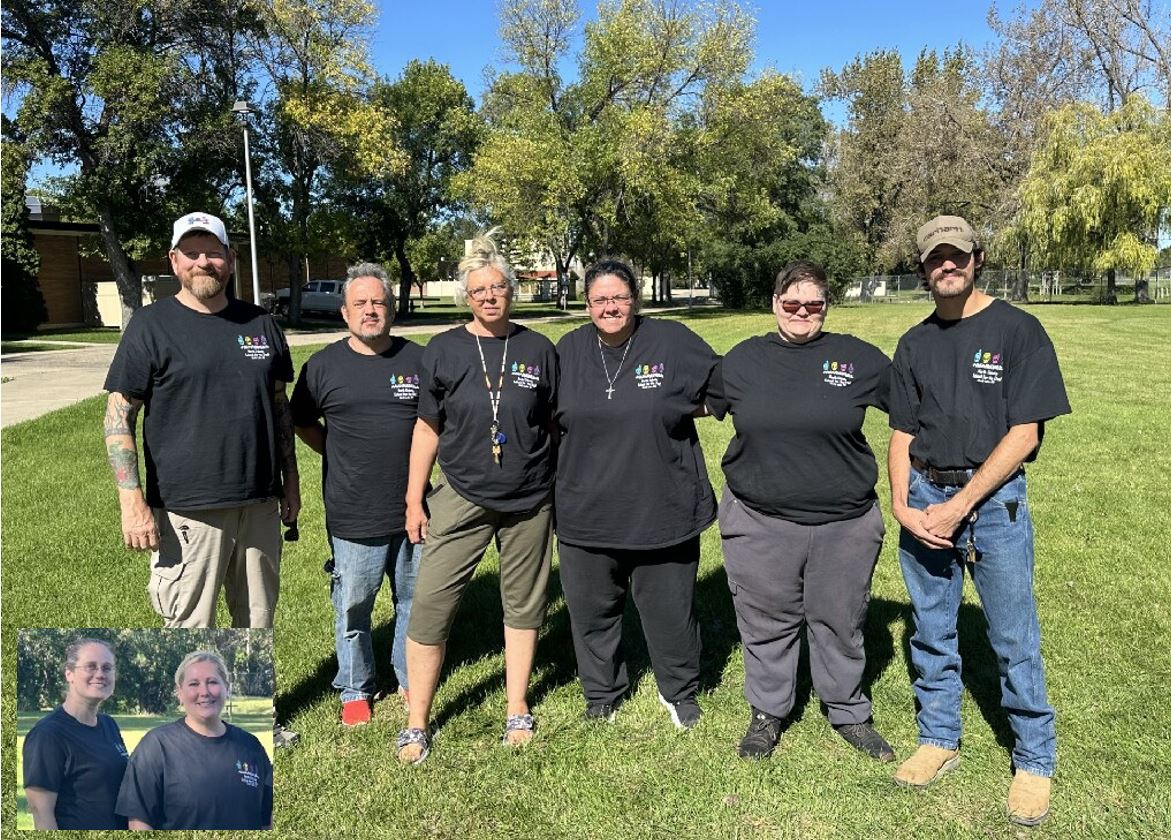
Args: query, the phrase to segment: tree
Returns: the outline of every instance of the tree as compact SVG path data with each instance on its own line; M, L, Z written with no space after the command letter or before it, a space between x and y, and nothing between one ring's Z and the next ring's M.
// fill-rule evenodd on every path
M1020 187L1020 232L1034 242L1039 253L1055 265L1084 264L1107 275L1107 302L1116 303L1115 278L1119 269L1136 275L1136 301L1148 301L1146 282L1139 277L1156 267L1158 232L1167 226L1171 197L1171 118L1166 110L1157 110L1135 93L1116 111L1106 115L1088 103L1069 105L1051 115L1046 124L1047 132Z
M22 147L7 136L8 126L5 119L5 135L2 142L2 170L0 174L0 229L2 233L2 250L0 274L2 282L3 331L31 331L48 318L48 314L38 282L40 256L34 246L28 227L29 214L25 199L25 189L28 166L27 155Z
M521 70L496 76L485 99L484 109L491 131L475 157L473 169L458 179L461 187L474 202L510 231L525 234L553 257L561 285L568 286L568 265L576 255L631 246L631 228L620 229L646 205L647 149L668 149L676 118L697 101L706 87L739 80L748 65L753 24L737 5L725 1L692 8L674 0L617 0L599 5L598 18L585 27L576 80L568 84L561 75L579 19L575 0L509 0L501 10L501 37ZM685 211L690 201L674 209Z
M373 75L367 58L368 36L376 10L367 0L273 0L264 6L262 35L257 40L256 53L276 93L265 109L271 129L265 145L278 167L271 186L289 222L282 235L290 253L290 277L301 276L313 247L312 215L324 206L321 188L328 167L337 167L369 177L385 177L404 168L406 159L389 139L394 126L393 115L366 95ZM294 280L290 288L290 320L299 324L301 283Z
M13 0L3 6L5 87L18 95L17 124L32 153L66 167L77 166L69 186L75 200L97 219L103 250L117 282L125 324L141 304L141 279L134 267L135 257L157 249L165 240L177 195L214 210L236 151L229 112L238 68L225 51L236 28L252 24L244 0L145 2L138 0Z
M410 61L397 81L374 83L370 98L395 118L388 140L406 156L406 167L378 180L359 173L340 173L342 194L354 197L348 202L360 220L361 252L397 262L400 270L399 312L407 313L411 288L417 281L411 246L443 217L461 210L461 203L451 190L452 177L468 168L484 129L464 85L452 76L449 68L432 61Z

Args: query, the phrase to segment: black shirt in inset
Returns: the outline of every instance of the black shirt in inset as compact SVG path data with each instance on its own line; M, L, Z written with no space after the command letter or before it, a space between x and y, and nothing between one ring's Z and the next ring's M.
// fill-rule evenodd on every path
M189 308L174 298L166 298L140 310L126 328L103 388L144 401L143 441L146 466L146 501L152 507L173 510L196 510L242 504L282 495L273 393L277 382L292 382L292 362L284 336L272 316L251 304L232 299L222 311L208 315Z
M710 385L707 404L718 419L732 413L736 433L721 462L731 491L739 500L761 513L808 525L853 519L866 513L876 500L877 463L862 430L867 407L888 408L891 361L876 347L847 334L823 333L805 344L788 343L775 333L742 341L724 357Z
M376 356L353 351L347 338L335 343L314 354L303 366L291 399L293 423L308 427L324 417L326 428L322 483L328 533L344 539L373 538L405 530L405 501L410 447L417 414L423 347L395 336L388 350Z
M134 751L118 797L117 812L129 819L141 820L157 830L263 829L272 823L272 764L259 740L244 730L227 723L226 733L218 737L199 735L181 719L152 729L144 736Z
M499 465L494 459L490 435L493 417L489 387L485 381L485 366L493 394L498 389L506 339L480 336L479 345L485 358L482 365L476 337L462 325L435 336L424 349L418 416L439 426L438 461L446 479L463 498L492 511L515 513L531 510L547 497L552 487L554 468L549 428L557 389L556 359L552 343L545 336L515 324L508 341L497 419L504 438Z
M716 507L692 413L704 403L705 388L719 356L700 338L681 323L640 317L630 338L622 347L600 346L597 331L591 322L565 335L556 345L561 377L556 418L563 433L558 454L556 501L558 540L583 546L643 550L675 545L699 533L714 520ZM613 397L606 394L613 379Z
M23 786L40 788L57 794L54 812L59 829L96 830L126 830L128 820L115 814L115 804L128 761L128 754L117 723L108 715L99 714L96 726L84 725L59 706L30 729L23 746Z
M1041 324L1034 316L998 299L980 312L951 322L933 314L902 336L895 353L890 416L890 426L913 436L910 455L938 469L978 468L1007 433L1010 426L1033 422L1042 422L1071 411L1053 345ZM1025 459L1035 460L1036 450Z

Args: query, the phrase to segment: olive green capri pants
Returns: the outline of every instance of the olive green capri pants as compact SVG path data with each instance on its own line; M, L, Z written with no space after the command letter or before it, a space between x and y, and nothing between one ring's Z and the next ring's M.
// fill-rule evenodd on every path
M515 629L537 629L544 623L552 552L553 515L552 494L527 513L505 513L486 509L464 498L445 482L428 496L430 519L416 582L407 636L419 644L436 645L447 642L460 602L489 543L494 539L500 559L500 587L505 626Z

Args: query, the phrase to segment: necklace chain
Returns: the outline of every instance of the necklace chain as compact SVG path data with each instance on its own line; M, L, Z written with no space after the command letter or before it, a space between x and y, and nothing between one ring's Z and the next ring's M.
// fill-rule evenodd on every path
M633 331L626 343L621 359L613 377L610 376L604 353L604 346L599 333L597 337L600 355L608 387L606 388L607 399L611 399L614 391L614 383L620 374L621 369L626 357L628 351L633 342L634 335Z

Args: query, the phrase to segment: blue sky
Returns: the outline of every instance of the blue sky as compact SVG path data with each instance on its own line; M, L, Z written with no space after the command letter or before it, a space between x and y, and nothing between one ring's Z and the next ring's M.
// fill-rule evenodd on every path
M757 19L754 71L769 68L794 76L805 88L812 86L823 67L839 68L857 55L882 48L897 48L909 62L925 47L941 49L962 40L973 49L981 49L994 39L986 24L987 3L962 0L948 2L917 0L894 2L849 0L765 0L748 4ZM486 66L506 67L508 60L498 39L497 3L492 0L424 0L420 2L382 0L379 24L372 45L372 57L379 72L394 79L411 58L432 58L448 65L478 101L483 89L483 71ZM585 0L578 5L592 18L596 3ZM1015 1L1000 4L1005 17L1015 6Z

